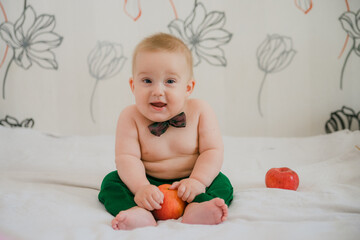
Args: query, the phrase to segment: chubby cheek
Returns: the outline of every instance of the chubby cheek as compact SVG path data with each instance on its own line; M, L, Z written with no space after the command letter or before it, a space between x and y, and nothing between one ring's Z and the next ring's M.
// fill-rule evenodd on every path
M183 91L182 93L173 93L168 95L167 98L167 102L170 104L175 105L173 106L179 105L183 105L185 101L187 98L187 93L186 95Z
M140 112L144 114L144 112L148 110L149 106L148 101L143 97L135 97L135 102L137 107Z
M148 101L148 95L149 95L146 91L142 91L136 90L135 89L134 94L136 102L136 103L141 104L147 103Z

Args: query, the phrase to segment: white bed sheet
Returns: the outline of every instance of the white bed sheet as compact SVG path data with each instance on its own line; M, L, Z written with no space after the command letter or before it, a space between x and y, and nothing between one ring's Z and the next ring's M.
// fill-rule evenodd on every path
M360 132L343 131L331 134L304 138L245 138L224 136L225 152L225 160L222 171L230 178L235 190L233 202L229 209L229 216L227 221L216 226L186 225L177 220L160 221L157 227L150 227L128 231L114 231L110 225L112 217L97 200L100 185L103 177L115 168L114 159L114 136L78 137L52 137L30 129L8 129L0 126L0 239L87 239L268 239L335 239L360 239L360 151L354 145L360 146ZM298 191L265 188L264 177L268 168L288 166L299 174L300 184Z

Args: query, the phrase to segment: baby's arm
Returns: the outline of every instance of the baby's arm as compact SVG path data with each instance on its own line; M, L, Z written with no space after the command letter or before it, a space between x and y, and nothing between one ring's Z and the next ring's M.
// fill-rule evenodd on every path
M138 206L146 209L150 211L156 209L161 209L160 205L163 201L163 193L155 186L150 184L146 177L145 168L141 160L141 152L138 140L138 134L136 124L133 116L136 116L135 108L131 106L123 110L119 117L116 133L115 156L116 166L119 176L129 189L135 196L134 200Z
M208 187L219 173L223 162L223 154L224 150L223 146L222 137L215 113L208 104L202 101L198 100L195 107L200 110L199 123L199 152L200 154L196 162L193 170L189 178L183 180L178 183L174 183L173 188L178 188L178 195L185 201L191 202L198 194L205 192L205 188Z
M199 152L200 154L197 160L191 175L190 174L190 178L194 178L202 183L207 187L211 184L220 171L223 163L224 146L223 145L221 132L219 126L215 112L212 109L207 103L201 101L201 113L199 119Z

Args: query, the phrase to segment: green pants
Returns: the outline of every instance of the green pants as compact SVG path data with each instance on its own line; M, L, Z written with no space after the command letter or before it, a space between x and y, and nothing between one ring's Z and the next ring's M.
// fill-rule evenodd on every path
M100 202L103 203L107 211L115 217L120 211L126 210L133 207L137 205L134 200L134 195L122 181L119 177L117 171L113 171L107 175L104 179L102 183L100 192L98 196ZM206 192L196 196L193 202L205 202L217 197L224 199L225 203L229 206L233 198L233 188L228 178L223 174L219 173L210 186L206 188ZM158 186L164 184L171 184L176 181L179 181L183 179L174 179L168 180L158 179L147 175L147 179L149 180L150 184Z

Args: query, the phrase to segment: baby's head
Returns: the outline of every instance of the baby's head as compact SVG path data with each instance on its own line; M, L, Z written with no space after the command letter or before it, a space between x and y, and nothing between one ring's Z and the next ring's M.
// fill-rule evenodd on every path
M132 77L129 80L130 87L135 97L136 106L140 113L148 119L154 122L162 122L170 119L184 110L188 98L194 89L195 83L193 78L192 61L192 56L190 51L182 41L175 37L169 34L159 33L146 38L139 43L134 52L133 59Z
M193 76L193 61L191 52L187 46L185 45L183 41L179 39L172 35L164 33L157 33L146 38L141 41L134 50L132 64L132 72L134 73L136 58L139 52L147 51L151 52L160 51L165 51L167 52L183 54L187 62L190 74L190 78L194 77Z

